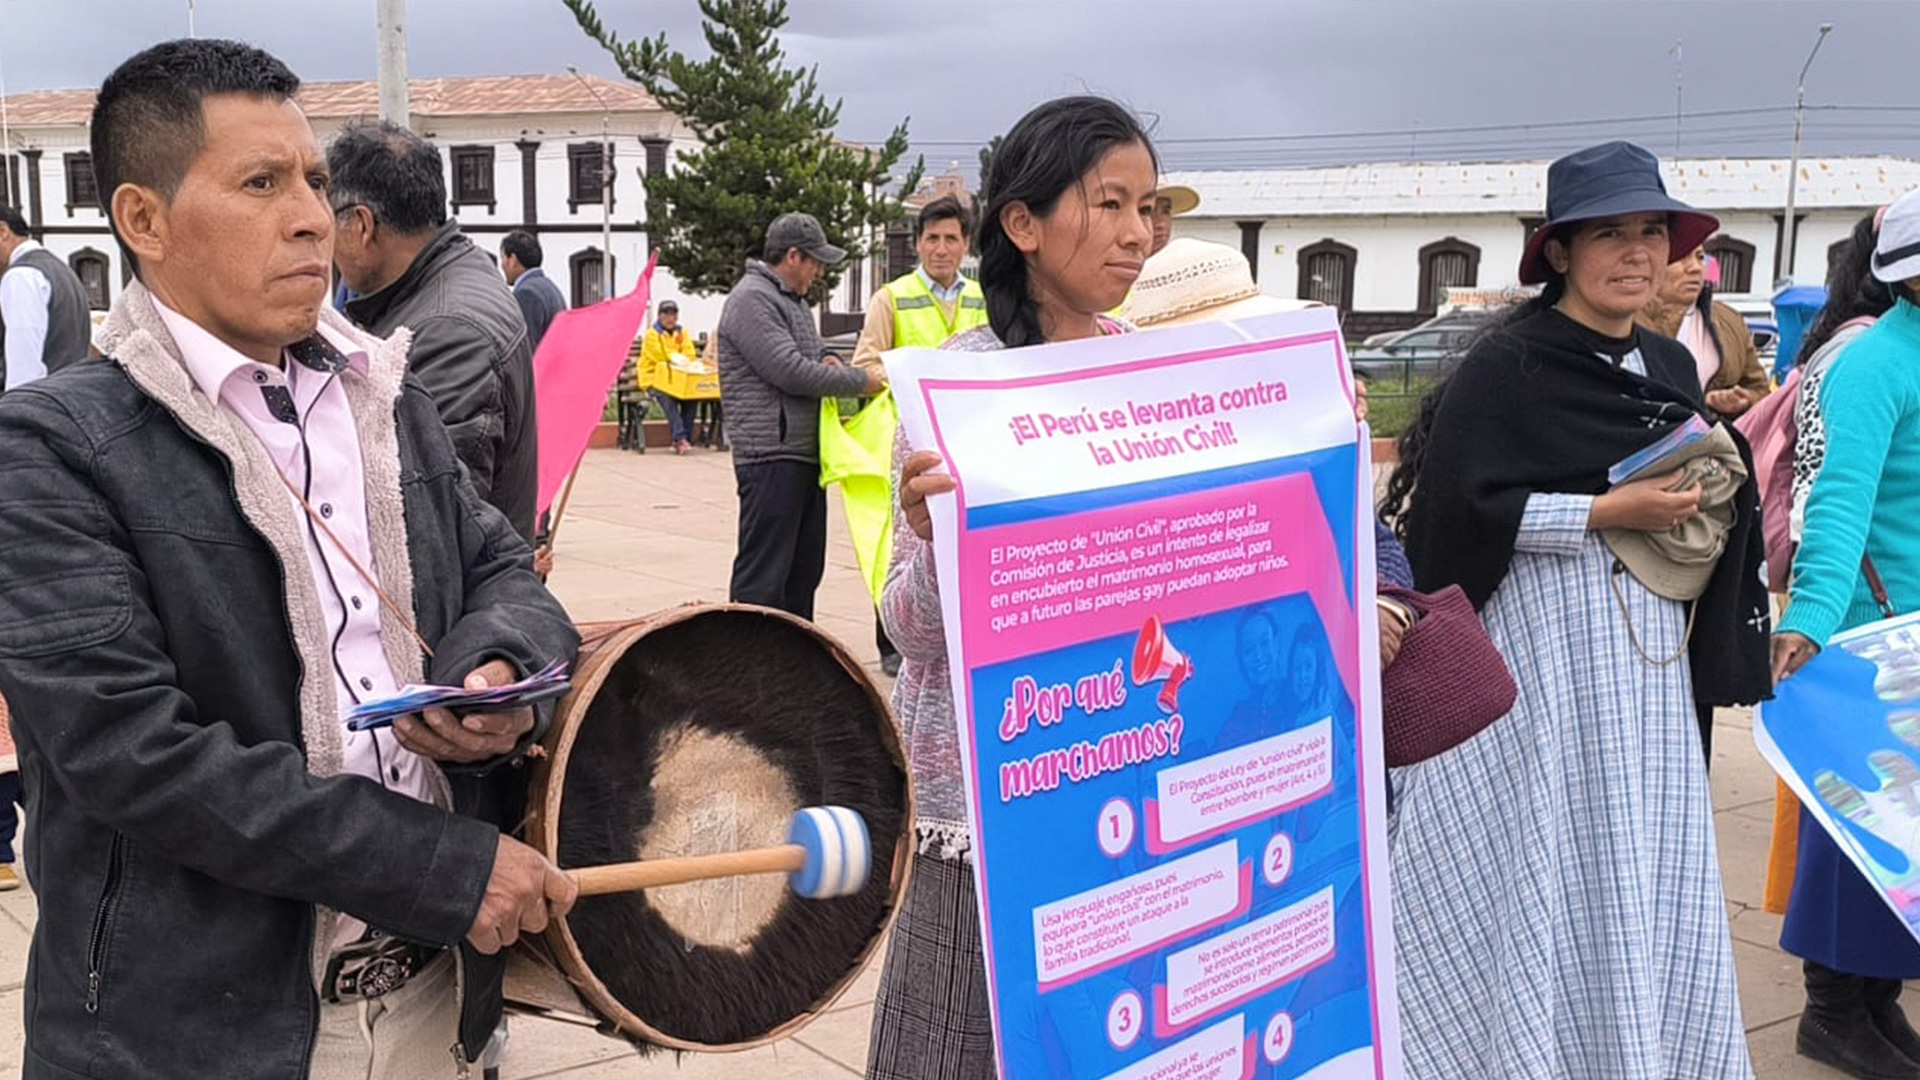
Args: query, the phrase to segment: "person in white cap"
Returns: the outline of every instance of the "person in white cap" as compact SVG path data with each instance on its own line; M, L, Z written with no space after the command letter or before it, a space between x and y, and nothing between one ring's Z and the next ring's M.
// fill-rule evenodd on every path
M1789 678L1839 632L1920 608L1920 453L1920 343L1920 195L1918 190L1894 202L1882 221L1870 273L1894 298L1893 306L1853 342L1825 375L1819 392L1827 439L1824 458L1807 500L1802 541L1794 557L1791 602L1774 635L1775 678ZM1920 1041L1898 1004L1903 979L1920 978L1920 944L1810 814L1801 816L1793 891L1782 933L1782 947L1806 960L1808 1004L1796 1033L1799 1052L1858 1076L1920 1076ZM1891 1067L1903 1059L1911 1064L1904 1072Z

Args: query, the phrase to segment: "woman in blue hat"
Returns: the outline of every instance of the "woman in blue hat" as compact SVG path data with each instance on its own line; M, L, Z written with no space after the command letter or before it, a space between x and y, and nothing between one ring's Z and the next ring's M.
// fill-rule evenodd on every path
M1569 1080L1747 1080L1750 1076L1695 705L1754 701L1768 690L1766 619L1757 498L1750 479L1738 489L1726 546L1702 594L1690 604L1655 593L1617 561L1602 531L1668 533L1699 513L1702 490L1673 475L1611 486L1608 468L1706 411L1694 361L1682 345L1634 326L1671 259L1697 248L1718 222L1666 195L1654 156L1628 143L1608 143L1556 161L1548 171L1548 221L1529 239L1518 274L1544 291L1481 336L1405 438L1388 503L1399 508L1417 586L1430 592L1457 583L1473 601L1514 673L1520 696L1512 713L1454 751L1396 773L1392 861L1400 997L1409 1077L1424 1080L1518 1077Z

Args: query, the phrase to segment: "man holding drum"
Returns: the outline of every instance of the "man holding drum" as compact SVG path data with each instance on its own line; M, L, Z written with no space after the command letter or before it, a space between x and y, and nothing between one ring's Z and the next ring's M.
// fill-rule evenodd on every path
M164 1078L244 1074L273 1080L464 1077L499 1019L502 949L570 907L575 887L542 856L500 832L522 812L528 754L546 721L527 709L461 717L434 711L374 732L349 732L341 720L357 704L414 681L494 686L573 655L579 640L565 612L533 576L530 551L502 515L476 497L426 391L405 376L408 338L364 335L326 307L334 225L326 163L294 98L299 79L264 51L202 39L158 45L126 62L103 84L91 122L93 163L117 239L137 271L102 331L109 362L74 366L6 396L0 419L0 691L12 705L24 779L30 784L28 875L42 900L25 991L27 1080L93 1076Z

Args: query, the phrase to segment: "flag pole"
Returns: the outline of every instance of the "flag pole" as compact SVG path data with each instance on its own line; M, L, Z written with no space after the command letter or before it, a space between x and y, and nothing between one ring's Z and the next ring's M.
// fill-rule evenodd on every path
M584 458L584 452L581 462L577 462L566 479L548 526L545 546L550 550L555 547L558 533L575 481Z

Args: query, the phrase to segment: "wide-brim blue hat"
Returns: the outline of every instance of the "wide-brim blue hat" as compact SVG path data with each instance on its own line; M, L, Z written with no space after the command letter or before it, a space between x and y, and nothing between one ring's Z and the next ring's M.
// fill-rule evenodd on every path
M1527 244L1519 268L1520 283L1539 284L1548 280L1551 272L1544 254L1545 243L1569 224L1615 216L1664 211L1670 216L1670 261L1678 261L1710 238L1719 228L1719 219L1668 196L1655 155L1640 147L1620 140L1575 152L1551 163L1547 179L1547 222L1534 231Z

